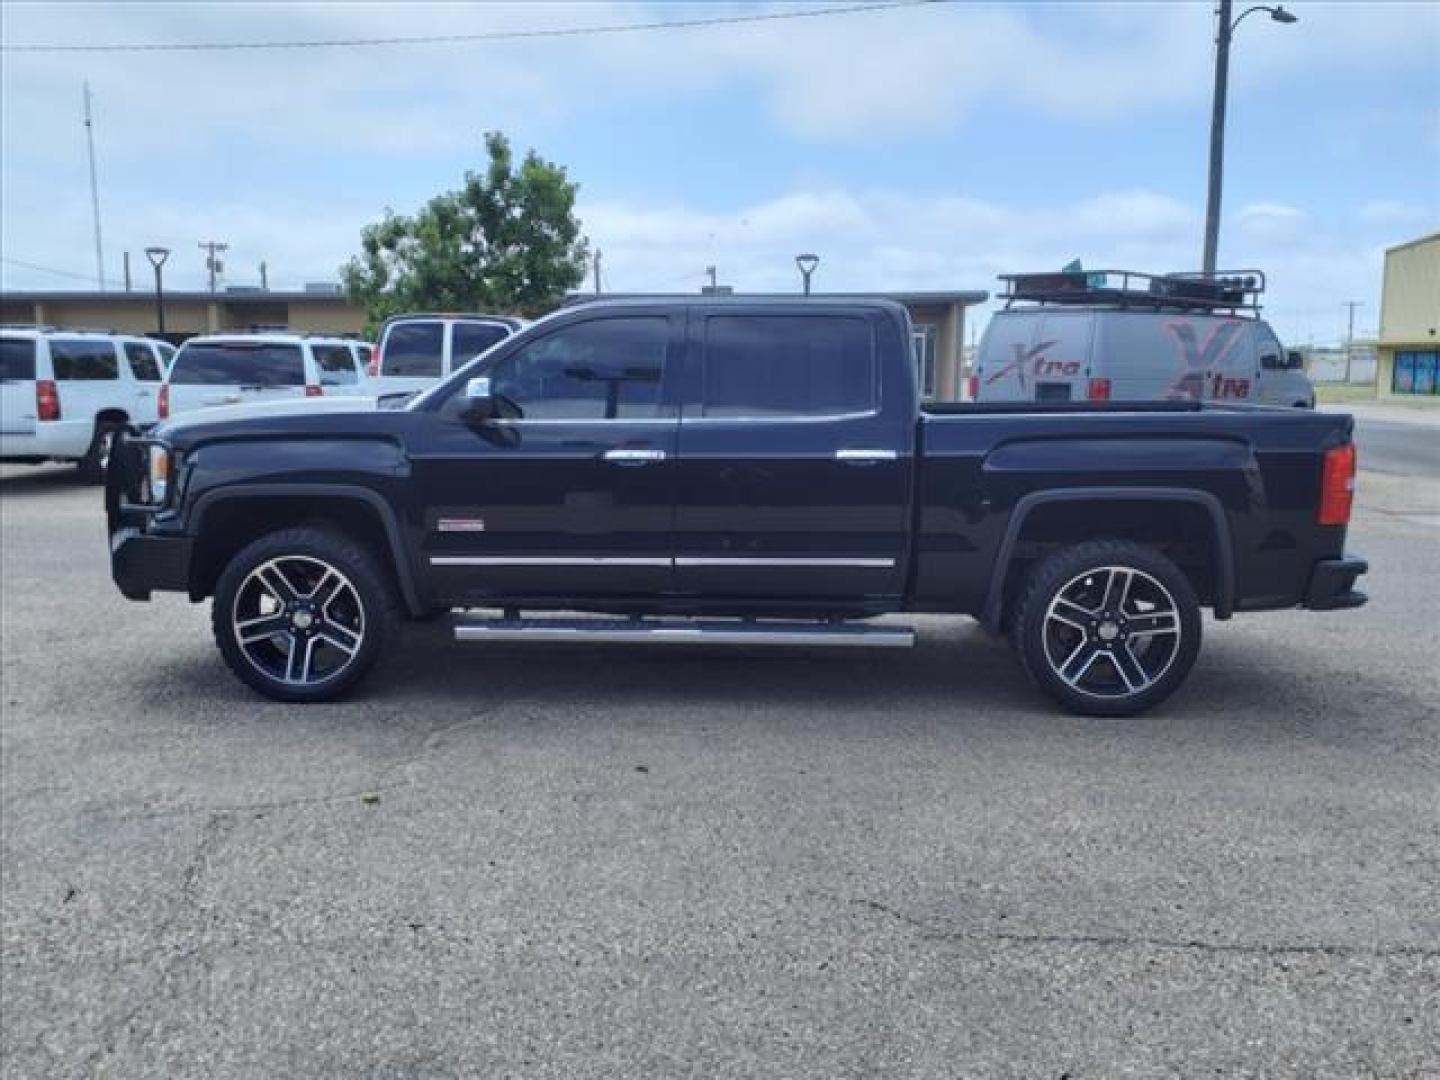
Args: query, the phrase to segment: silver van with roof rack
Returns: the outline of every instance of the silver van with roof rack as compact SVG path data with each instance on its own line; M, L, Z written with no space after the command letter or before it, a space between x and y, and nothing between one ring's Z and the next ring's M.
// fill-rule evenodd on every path
M1266 280L1262 271L1250 270L1214 275L1182 273L1154 275L1129 271L1068 271L1003 275L1005 308L993 315L979 345L968 389L976 401L1099 401L1212 400L1306 408L1314 407L1314 392L1298 354L1285 349L1259 311Z

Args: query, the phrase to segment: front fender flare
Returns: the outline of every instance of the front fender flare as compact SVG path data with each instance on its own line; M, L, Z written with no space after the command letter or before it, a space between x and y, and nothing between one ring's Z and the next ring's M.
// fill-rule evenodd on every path
M188 510L186 531L197 538L202 534L205 515L217 505L233 501L282 497L299 497L346 500L363 503L376 514L386 537L391 562L404 604L411 615L418 617L426 613L427 607L421 600L412 563L408 557L401 530L392 507L379 493L363 486L350 484L290 483L247 484L242 486L224 487L202 492Z

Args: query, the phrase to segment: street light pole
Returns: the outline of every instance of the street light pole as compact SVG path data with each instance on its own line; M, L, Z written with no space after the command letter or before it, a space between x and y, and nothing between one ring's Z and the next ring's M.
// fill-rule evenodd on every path
M804 295L809 296L811 292L811 276L817 267L820 260L818 255L806 253L795 256L795 262L802 276Z
M1257 5L1247 9L1232 21L1232 0L1218 0L1217 17L1216 55L1210 139L1208 187L1202 270L1212 276L1216 270L1222 190L1225 122L1228 88L1229 51L1234 32L1244 18L1256 11L1267 11L1273 21L1284 24L1294 24L1298 18L1280 6Z
M162 337L165 333L165 325L163 299L163 289L162 268L170 253L169 249L156 246L146 248L145 253L154 268L155 282L155 295L157 326L157 333Z

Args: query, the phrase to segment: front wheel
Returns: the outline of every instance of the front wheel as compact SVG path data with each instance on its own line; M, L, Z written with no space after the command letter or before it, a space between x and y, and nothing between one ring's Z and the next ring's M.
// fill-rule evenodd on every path
M1163 701L1183 683L1199 653L1202 614L1193 588L1183 572L1159 552L1133 542L1114 540L1083 543L1054 553L1033 568L1017 601L1012 626L1013 641L1026 671L1039 688L1068 709L1084 715L1114 717L1135 715Z
M277 531L250 543L231 560L216 585L212 611L213 631L218 648L236 676L263 695L286 702L316 702L337 698L355 685L376 662L399 622L390 581L367 548L343 535L322 529L300 527Z

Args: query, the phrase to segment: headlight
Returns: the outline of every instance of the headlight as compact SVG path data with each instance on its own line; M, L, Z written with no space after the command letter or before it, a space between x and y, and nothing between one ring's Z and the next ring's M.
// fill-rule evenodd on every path
M171 453L168 447L153 444L149 446L147 476L150 500L155 504L160 505L166 503L171 478L172 460Z

